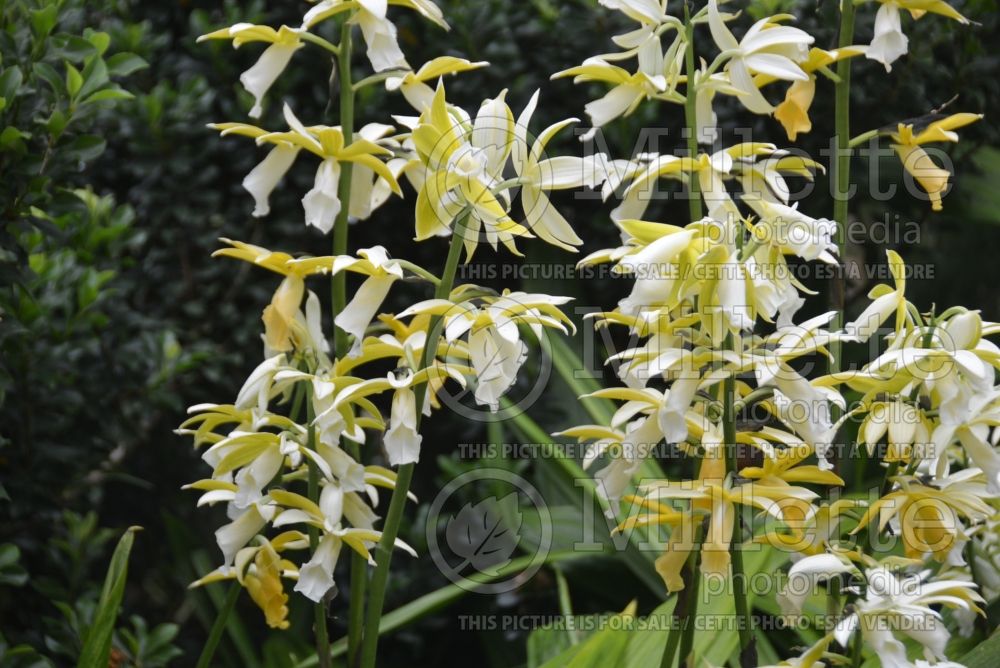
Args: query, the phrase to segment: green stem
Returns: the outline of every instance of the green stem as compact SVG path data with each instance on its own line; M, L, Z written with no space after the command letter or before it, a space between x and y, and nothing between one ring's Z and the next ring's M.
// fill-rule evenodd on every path
M687 128L687 141L689 157L694 161L698 155L698 138L696 132L697 125L696 110L696 88L694 84L696 70L694 48L694 25L690 18L690 9L686 1L684 7L686 40L685 59L685 68L687 80L687 85L685 95L685 121ZM700 191L700 183L696 174L692 172L688 191L690 216L693 222L701 219L703 215Z
M350 572L350 594L348 616L348 666L356 665L363 633L365 593L367 582L367 563L363 556L352 550ZM355 90L352 84L351 62L352 52L352 24L347 21L342 24L337 63L339 86L340 122L345 144L349 145L353 141ZM333 255L346 255L348 245L350 204L353 175L353 162L341 163L341 172L337 195L342 204L333 229ZM334 320L346 307L346 272L340 272L331 278L331 293L332 315ZM348 348L347 333L334 325L334 350L337 357L342 357ZM358 443L345 440L346 450L351 457L360 462L361 455ZM329 650L319 651L321 666L325 666L329 659ZM322 607L317 604L317 620Z
M367 609L365 617L365 631L362 645L361 668L375 668L379 630L392 555L413 473L414 463L400 465L383 529L382 535L375 552L376 567L372 576ZM468 211L461 213L454 227L445 267L440 282L435 289L435 299L447 299L453 287L463 246L466 222ZM444 319L439 315L431 320L428 337L424 348L421 368L425 368L433 362ZM428 386L424 383L415 389L416 406L422 407ZM420 426L422 412L418 408L416 429Z
M693 546L693 550L689 558L689 578L690 586L683 591L687 592L687 599L685 607L683 621L681 625L683 632L680 639L678 666L695 665L690 662L696 625L694 621L697 611L700 582L701 580L700 567L701 559L700 538L698 538Z
M750 611L745 588L746 582L742 557L742 516L738 515L733 525L733 534L730 541L730 550L734 599L740 645L740 663L745 668L756 666L756 650L751 625ZM723 391L723 426L727 468L734 477L738 474L736 429L735 418L735 377L729 376L724 380ZM727 337L726 345L731 351L734 347L732 335Z
M400 258L397 262L402 268L430 282L436 286L440 283L440 278L416 264Z
M854 641L852 649L851 664L852 668L859 668L862 664L862 651L864 643L860 629L855 631L854 637Z
M670 630L661 659L660 668L671 668L679 644L681 651L677 666L682 666L690 654L693 645L694 617L697 611L698 593L701 579L700 572L701 538L703 524L699 522L695 527L692 548L686 564L686 587L678 592L673 614L673 625ZM682 530L679 527L673 530Z
M840 272L833 278L829 306L836 313L830 326L831 331L841 330L844 323L846 277L844 273L846 245L846 228L848 224L850 177L850 93L852 58L843 58L837 64L837 75L840 79L835 85L835 117L836 151L832 167L832 186L834 201L833 215L836 225L834 238L837 248ZM841 0L842 11L838 43L839 49L849 46L853 40L855 15L855 8L851 0ZM839 372L842 367L842 347L839 339L830 342L831 358L829 362L829 373Z
M392 77L402 77L410 70L405 69L394 69L381 71L364 78L353 84L353 90L356 92L368 86L380 83Z
M350 145L353 141L354 111L354 92L351 80L352 24L345 21L341 29L340 56L338 60L340 91L340 123L345 145ZM341 208L336 219L333 231L333 252L334 256L346 254L348 242L350 200L353 172L352 163L348 161L340 164L341 170L338 192ZM338 272L331 280L333 318L344 310L346 303L346 272ZM340 358L347 349L347 333L334 326L335 355Z
M562 569L554 565L553 570L556 578L558 598L560 612L563 616L568 629L568 633L571 645L575 645L580 642L579 631L572 623L573 613L568 583Z
M239 597L243 587L239 582L233 582L230 587L225 600L217 616L195 668L209 668L222 635L226 627L228 619Z
M340 54L340 48L327 40L315 34L308 31L300 33L300 38L304 41L310 42L326 50L335 56Z
M329 668L330 664L329 639L327 625L327 619L325 603L321 601L313 605L314 621L314 629L317 654L321 668ZM307 434L307 446L311 451L316 451L316 432L313 423L314 411L311 399L311 386L306 385L304 393L307 410L308 427ZM308 498L317 503L320 495L320 473L316 464L310 460L308 467ZM310 525L308 531L310 550L314 554L319 544L319 531L317 527Z
M840 331L845 323L846 297L846 230L848 224L851 156L850 113L851 58L843 58L837 64L837 79L835 83L835 135L836 151L832 164L833 218L835 222L834 241L837 249L838 271L832 278L828 300L828 308L835 313L830 325L830 331ZM841 0L841 21L839 33L839 48L849 46L853 40L855 8L851 0ZM843 367L842 342L835 337L829 344L828 373L832 374L840 372ZM855 472L863 471L865 459L860 447L854 446L853 455L856 459ZM834 403L831 407L831 418L835 422L841 418L841 408ZM833 460L834 470L843 475L841 458L835 456ZM834 443L839 442L834 433Z

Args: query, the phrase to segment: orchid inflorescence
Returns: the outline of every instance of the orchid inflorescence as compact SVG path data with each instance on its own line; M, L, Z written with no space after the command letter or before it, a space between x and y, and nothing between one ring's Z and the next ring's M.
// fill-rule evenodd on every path
M880 2L873 43L823 50L785 14L759 19L736 38L737 15L723 13L717 0L677 18L658 0L600 0L639 24L634 31L612 38L625 51L597 56L557 75L611 84L608 95L586 106L594 126L603 126L651 99L685 105L689 139L686 155L645 155L620 170L624 195L611 217L622 233L622 245L590 254L580 264L609 263L614 272L635 277L632 290L613 311L595 314L596 327L625 326L633 344L609 359L624 385L590 394L620 404L609 424L577 425L558 434L592 444L584 465L605 461L594 477L620 532L661 527L669 533L656 567L669 594L690 587L694 563L703 576L730 579L742 572L741 548L762 542L791 555L790 577L826 581L851 577L852 587L831 589L829 610L838 618L817 643L783 665L820 666L823 660L858 661L867 647L887 666L915 666L902 640L908 636L923 648L926 661L944 661L949 632L937 608L943 605L962 615L982 614L983 602L965 555L992 555L1000 492L996 378L1000 349L986 337L1000 333L1000 325L984 322L977 311L959 307L924 314L906 298L907 267L897 252L887 251L892 282L871 289L871 304L852 322L834 325L836 310L796 323L795 315L811 293L788 268L788 261L839 264L843 248L836 221L809 217L790 201L787 178L811 178L823 166L769 143L749 142L721 149L713 104L719 94L735 97L747 111L776 118L792 140L811 129L809 113L819 73L840 80L827 66L862 54L887 66L907 51L898 11L907 8L916 19L928 11L968 23L945 2ZM906 169L926 191L934 210L941 209L950 174L932 162L922 144L958 140L954 130L982 117L961 112L919 124L906 121L863 137L888 137ZM861 422L855 447L870 454L884 441L884 485L872 503L840 497L846 468L835 453L848 421ZM664 177L686 184L695 201L692 221L684 226L644 220L656 181ZM845 344L866 341L883 332L882 353L858 370L807 377L802 361L830 358ZM690 459L691 474L681 479L653 479L639 474L660 443L674 445ZM717 55L711 63L693 61L695 29L706 23ZM880 532L898 537L902 553L870 550L861 537ZM777 597L788 615L801 615L808 596L790 587ZM753 665L753 636L740 634L741 664ZM777 82L787 83L785 100L774 106L765 94ZM744 524L740 516L768 518L770 530ZM753 408L754 420L740 422L738 414ZM634 74L621 64L635 58Z
M794 322L811 291L796 278L788 263L841 263L843 221L811 217L792 200L789 179L813 179L825 166L772 143L745 142L724 148L713 106L729 95L751 113L775 117L791 140L812 130L809 112L820 76L840 81L830 68L862 55L889 66L907 51L899 10L968 21L943 1L879 0L873 43L822 49L785 14L759 19L738 36L739 14L724 13L716 0L671 16L665 0L599 0L638 24L612 41L620 48L553 75L606 84L609 92L584 108L594 132L652 100L685 106L689 142L683 155L645 154L615 161L603 154L546 157L547 144L575 118L529 134L539 92L516 117L502 91L470 113L448 100L442 79L488 65L447 55L412 69L400 47L390 13L405 8L446 29L445 17L430 0L322 0L309 9L299 27L237 24L204 37L269 45L240 81L255 100L250 117L262 117L268 90L303 47L324 48L340 67L342 96L353 106L353 86L382 83L412 106L415 114L353 127L353 107L341 105L343 126L305 125L306 111L285 104L279 130L242 123L213 124L221 134L248 137L268 152L244 180L258 217L270 214L269 197L295 163L310 160L315 167L314 186L302 198L304 223L334 237L333 255L309 258L230 240L216 255L241 260L280 275L280 283L262 314L264 355L232 403L195 405L179 432L192 436L212 474L189 486L203 493L198 504L226 503L229 521L216 532L223 564L195 584L236 579L276 628L289 626L286 582L318 603L336 591L335 570L344 547L384 573L368 604L365 644L376 634L390 549L414 550L396 538L400 508L421 449L420 421L438 408L446 384L471 388L475 402L496 412L529 353L522 332L574 331L561 297L454 284L457 263L471 260L480 242L520 255L519 240L533 237L573 253L584 243L549 198L552 191L587 188L621 199L610 217L621 233L621 245L589 254L580 265L610 264L615 273L635 277L631 292L611 311L594 314L597 327L625 326L635 344L610 359L623 385L590 395L620 403L609 423L570 427L559 435L594 444L583 465L602 460L597 491L622 530L663 526L670 534L656 567L669 594L691 586L688 562L708 576L728 577L741 568L740 546L760 542L792 554L790 577L853 578L859 586L836 592L837 625L787 665L811 665L863 643L887 666L913 665L900 638L872 622L906 615L929 619L928 632L911 634L931 661L943 660L948 633L935 605L977 614L983 601L962 554L987 561L995 573L997 504L1000 487L1000 389L994 384L1000 349L988 340L1000 327L962 306L925 314L906 299L906 265L894 250L887 253L893 283L876 286L862 315L845 325L837 311ZM347 223L372 218L390 198L404 196L404 182L413 192L415 241L451 238L448 259L439 275L379 246L347 252ZM962 112L924 122L903 121L864 136L887 139L937 211L951 175L932 161L923 144L958 141L955 130L981 117ZM867 507L829 494L847 483L835 449L849 421L861 422L856 445L871 452L885 440L883 493ZM844 344L867 341L885 330L883 352L861 369L807 377L800 364L809 358L835 358ZM691 195L691 220L683 226L644 219L661 178L685 185ZM691 462L691 476L635 481L658 443L676 444ZM424 281L435 294L393 314L380 312L395 283ZM349 80L352 27L360 27L374 75L354 84ZM857 535L888 530L903 540L903 555L868 552ZM323 278L334 282L333 337L324 334L324 308L308 283ZM782 530L757 536L740 518L743 508L778 522ZM704 26L717 53L711 62L695 60L694 40ZM778 597L787 611L800 613L808 598L788 591ZM335 297L349 272L363 279L350 300ZM751 407L767 414L762 424L738 425L736 414ZM331 44L316 29L340 20L342 43ZM385 525L377 513L380 489L394 494ZM749 465L733 456L737 446L756 453ZM776 106L768 94L781 85L786 97ZM704 536L689 541L691 525L704 526ZM378 460L380 443L389 467L362 463Z
M203 493L198 504L225 504L229 521L215 532L223 564L194 584L234 579L250 594L272 628L289 627L287 582L293 590L322 605L337 591L335 573L340 555L352 551L371 567L389 559L377 544L416 553L396 537L398 519L388 532L376 511L381 490L406 499L409 474L397 474L419 460L422 442L420 420L442 406L439 396L447 384L470 389L476 403L495 412L529 354L521 332L574 331L572 322L560 309L569 298L453 284L462 250L468 263L481 241L520 255L516 240L534 237L573 252L582 242L548 199L549 191L602 186L607 173L602 156L546 158L546 143L575 119L560 122L533 136L527 130L539 99L536 92L516 121L502 91L472 114L448 101L441 78L488 65L451 56L436 58L413 71L399 48L388 8L399 5L447 29L441 12L430 0L323 0L306 12L301 27L240 24L205 35L205 39L231 39L235 48L251 42L269 43L257 63L240 78L255 100L250 116L261 118L268 90L302 47L315 46L331 53L342 74L350 74L350 32L359 26L375 74L355 84L347 81L340 94L352 95L358 85L383 84L413 106L415 114L354 127L306 124L304 110L282 105L283 127L270 129L236 121L210 125L222 135L248 138L268 152L242 183L254 200L253 216L268 216L272 193L295 164L310 161L316 170L313 187L301 197L304 223L334 237L334 255L315 257L276 251L227 238L216 256L236 259L280 275L280 282L262 314L264 355L232 403L194 405L178 433L191 435L212 475L188 486ZM342 244L348 222L370 219L392 196L403 196L402 182L414 190L414 238L420 242L451 238L448 259L440 276L377 245L349 254ZM334 337L326 335L322 302L308 284L322 278L343 286L346 273L363 279L351 298L333 306ZM424 282L435 294L393 314L380 312L395 283ZM317 33L322 23L341 19L342 41L336 46ZM361 463L378 460L381 449L388 466Z

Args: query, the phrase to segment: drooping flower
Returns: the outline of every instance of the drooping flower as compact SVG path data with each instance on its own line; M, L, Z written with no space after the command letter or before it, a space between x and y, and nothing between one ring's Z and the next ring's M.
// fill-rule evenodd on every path
M959 138L954 130L982 119L982 114L958 113L934 121L921 131L915 133L913 124L899 123L895 132L889 133L892 144L906 171L910 173L927 193L934 211L943 210L942 198L949 185L950 173L936 164L922 145L934 142L957 142Z
M212 39L232 39L234 49L251 42L264 42L270 44L261 55L256 64L242 74L240 80L244 87L256 100L249 114L251 118L259 118L262 113L262 101L267 92L287 66L295 52L304 45L301 38L302 30L283 26L276 30L270 27L244 23L239 23L230 27L200 36L197 41Z
M472 62L466 59L449 56L442 56L426 62L418 70L405 73L399 76L391 76L386 79L386 89L390 91L399 91L407 101L420 114L433 103L434 91L426 82L432 82L442 77L481 68L489 65L487 61Z
M258 144L269 143L275 146L264 160L244 180L243 185L256 200L254 215L266 215L269 211L268 197L294 162L300 150L305 149L321 159L313 187L302 199L306 223L327 233L331 230L342 205L339 192L341 162L349 162L367 167L383 179L396 194L402 193L393 174L379 157L392 155L390 151L362 137L345 146L344 133L340 127L320 126L305 127L286 104L283 115L291 130L284 132L269 132L253 126L234 123L215 124L211 126L225 134L237 134L254 138Z
M738 99L750 111L757 114L771 114L775 109L760 92L752 75L761 74L788 81L808 81L809 77L798 64L806 60L809 46L814 40L812 36L797 28L779 25L777 22L788 15L763 18L752 25L739 41L726 25L718 8L718 0L708 0L708 21L713 40L720 51L730 56L725 67L733 87L739 92Z
M866 50L866 57L882 63L887 72L891 71L891 64L908 51L908 37L902 32L900 10L908 10L914 19L918 19L928 12L935 13L952 19L964 24L969 24L968 20L946 2L942 0L877 0L880 4L875 19L873 40Z
M416 11L424 17L445 29L450 29L441 11L431 0L321 0L304 15L302 28L309 29L326 20L345 12L353 12L350 19L361 28L367 47L367 55L375 72L396 69L410 70L410 68L398 44L398 35L396 27L387 17L387 10L389 5L405 7Z
M850 46L832 50L826 50L815 47L810 48L808 58L797 64L807 76L806 80L794 80L787 89L784 100L778 104L773 113L774 118L781 123L790 141L795 141L798 135L810 132L812 128L809 112L815 96L817 71L822 70L841 60L866 53L865 47ZM759 88L779 79L771 75L758 74L754 78L755 85Z
M595 166L598 161L572 156L565 156L543 159L545 147L555 134L579 119L567 119L549 126L533 142L529 144L528 129L540 92L536 91L517 121L516 130L516 140L511 155L511 160L521 187L521 201L527 225L537 236L549 243L572 252L583 243L566 220L553 206L545 191L596 186L605 179L598 176Z
M455 302L443 299L432 299L415 304L399 314L400 319L422 314L443 317L445 340L452 342L468 335L468 352L474 372L476 385L474 394L477 404L489 406L492 411L497 411L501 397L508 391L515 381L519 370L527 357L527 345L522 341L519 326L526 326L532 329L536 336L541 336L543 328L552 328L566 333L575 326L558 307L569 302L572 298L504 291L500 296L480 298L478 305L470 301ZM461 288L452 294L461 294Z
M404 276L403 269L399 262L390 259L385 248L380 245L371 248L359 250L357 258L350 256L339 256L333 259L331 274L334 275L342 271L348 271L368 276L354 295L353 298L335 318L335 324L353 337L351 356L358 355L366 330L379 309L393 283Z

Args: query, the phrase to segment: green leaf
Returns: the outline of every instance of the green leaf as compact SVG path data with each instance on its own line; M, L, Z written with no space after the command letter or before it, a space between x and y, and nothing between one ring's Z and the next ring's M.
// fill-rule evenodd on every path
M84 82L82 74L71 63L67 62L65 63L66 71L66 88L70 96L75 98L82 87Z
M67 159L76 160L82 162L87 162L101 155L105 151L106 143L104 139L95 135L84 135L74 139L72 143L68 146L64 155Z
M16 97L23 80L23 76L20 69L15 65L4 70L0 75L0 97L5 97L8 101L12 100Z
M622 624L610 623L604 628L581 644L575 646L544 664L542 668L603 668L607 666L621 666L625 664L625 658L633 632L627 621L634 612L634 604L630 604L632 610L625 613L621 618Z
M19 148L23 146L23 139L28 139L32 135L12 126L7 126L0 134L0 150L7 150Z
M93 31L88 28L84 36L97 50L98 55L103 55L110 45L111 39L109 34L105 32Z
M31 11L31 23L34 34L39 41L44 40L49 35L56 25L58 18L58 6L54 3L40 9Z
M108 665L113 634L126 583L128 561L136 533L141 527L130 527L121 538L112 557L95 614L93 623L86 633L84 645L77 663L77 668L86 668Z
M959 659L959 663L963 664L968 668L994 668L997 664L997 657L1000 652L1000 628L992 636L980 644L970 652Z
M20 558L20 550L16 545L8 543L0 544L0 585L5 585L19 587L24 585L28 579L28 575L24 568L18 563Z
M126 90L116 87L99 90L82 101L82 104L87 104L105 101L112 101L133 99L134 95Z
M39 62L34 64L33 73L46 82L57 96L61 97L65 95L65 88L63 78L51 64L43 62Z
M136 54L128 52L122 52L109 57L106 62L109 75L115 77L126 76L149 66L145 60Z
M89 57L97 53L96 49L92 43L80 36L67 34L60 34L52 37L51 41L54 55L73 62L82 62Z
M98 57L90 61L83 71L84 83L79 92L79 97L84 99L101 89L109 82L109 78L107 66L103 59Z
M69 119L63 111L58 109L55 109L45 125L46 129L53 137L58 138L66 128Z

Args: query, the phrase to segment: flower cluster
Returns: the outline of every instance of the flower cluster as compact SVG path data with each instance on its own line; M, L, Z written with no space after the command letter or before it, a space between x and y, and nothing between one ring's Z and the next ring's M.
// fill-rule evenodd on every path
M338 560L347 548L384 577L392 547L414 552L396 537L399 519L380 529L379 491L393 493L393 504L407 496L411 467L421 458L420 420L441 407L445 385L470 389L475 402L496 412L529 353L523 334L574 330L560 308L569 298L453 284L463 249L468 262L481 240L520 255L514 240L533 236L572 252L582 241L548 199L549 191L602 186L608 172L603 158L545 157L547 143L575 118L552 125L535 137L528 130L539 95L533 95L516 121L502 91L472 114L447 100L441 78L487 65L451 56L436 58L413 71L399 48L387 10L392 6L408 8L446 29L442 14L430 0L323 0L307 12L300 27L239 24L204 36L210 39L231 39L236 47L251 42L269 43L258 62L240 78L255 100L250 116L263 116L267 92L300 48L317 47L332 54L341 80L342 125L307 125L288 104L282 105L284 127L275 130L239 122L212 124L221 134L248 137L268 152L242 183L254 200L253 216L268 216L271 196L287 172L308 159L315 167L314 186L301 198L304 223L333 238L333 255L317 257L281 252L229 239L215 255L236 259L275 273L281 278L262 314L264 355L231 404L198 404L178 431L192 437L212 475L188 486L203 493L198 504L225 504L229 521L215 532L223 564L195 584L236 579L263 611L269 627L289 626L286 580L311 601L322 602L334 589ZM407 183L413 188L415 241L450 238L448 257L440 276L379 246L347 252L347 223L370 218ZM353 128L353 96L358 87L383 83L414 107L415 115L395 117L395 126L375 121ZM381 312L395 285L405 280L433 287L433 296L393 313ZM351 80L351 34L359 26L375 74L354 84ZM320 279L333 283L332 322L324 322L326 310L310 284ZM322 25L340 22L341 42L337 46L321 36ZM367 605L377 624L382 601L374 596ZM349 299L348 274L360 280Z
M863 54L888 65L905 52L906 39L899 30L899 7L966 20L944 3L881 2L873 44L822 50L785 15L762 18L737 38L715 0L699 12L679 18L667 14L665 1L601 1L639 23L635 30L612 39L627 51L597 56L556 75L611 83L611 92L586 108L597 128L651 100L684 104L690 138L684 155L649 154L605 163L617 167L615 188L624 197L611 216L623 239L620 246L591 253L580 264L610 263L614 272L635 278L631 291L612 311L596 314L596 327L626 327L634 345L608 359L624 385L588 395L618 402L610 423L576 426L557 434L591 444L583 465L605 462L594 477L620 532L661 527L669 534L656 566L668 592L682 591L692 582L685 565L697 563L702 575L731 579L740 568L741 545L764 543L791 555L790 578L854 579L843 600L838 587L830 608L840 617L837 627L789 665L818 665L836 642L845 653L861 642L886 666L912 666L902 635L923 646L926 661L941 661L950 634L937 608L953 607L958 615L981 614L982 599L963 554L995 554L989 534L1000 508L1000 454L997 450L1000 349L987 338L1000 330L963 306L924 314L906 298L907 267L897 252L887 251L893 284L874 287L867 309L846 325L837 310L796 323L795 315L811 293L789 269L789 263L839 263L838 222L809 216L790 200L787 178L811 178L822 166L769 143L749 142L720 149L713 104L717 94L733 96L751 113L775 116L791 139L810 130L809 110L819 73L838 79L827 66ZM958 141L954 130L982 117L965 113L898 123L898 128L868 133L889 138L903 165L926 190L934 210L939 210L949 177L920 146L929 142ZM839 496L853 484L837 454L849 421L861 424L852 452L879 459L884 472L878 497L870 503ZM668 178L686 185L692 199L692 220L686 226L644 220L658 180ZM881 353L857 371L808 374L817 359L838 360L842 347L878 336ZM681 478L637 481L639 472L661 443L684 455ZM710 64L693 62L695 28L706 23L718 54ZM801 614L810 597L790 589L778 597L789 614ZM863 538L884 532L897 542L893 551L871 549ZM764 92L773 82L789 82L784 101L774 106ZM741 638L741 662L753 653L753 640ZM634 56L639 66L634 73L618 65Z

